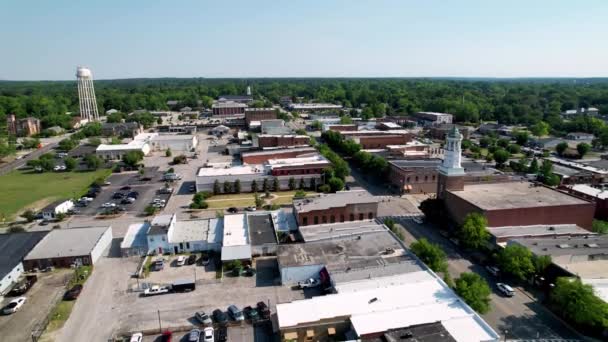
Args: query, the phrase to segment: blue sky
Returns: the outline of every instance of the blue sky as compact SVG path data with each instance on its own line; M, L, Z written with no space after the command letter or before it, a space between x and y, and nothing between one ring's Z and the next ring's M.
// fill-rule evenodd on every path
M608 77L608 0L515 0L503 1L493 0L307 1L137 1L0 0L0 79L24 80L49 79L74 79L76 65L90 66L96 79L147 77L376 77L460 76L475 77Z

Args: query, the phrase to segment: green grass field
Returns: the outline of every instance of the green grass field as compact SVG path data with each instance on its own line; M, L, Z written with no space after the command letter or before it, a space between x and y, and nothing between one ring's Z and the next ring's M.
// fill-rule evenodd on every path
M240 194L222 194L213 196L206 200L209 205L209 209L216 209L234 207L240 208L255 205L254 195L250 193L244 193ZM282 191L280 192L274 192L270 193L279 197L272 199L270 203L281 205L292 203L293 197L297 191ZM263 191L260 195L264 199L265 199Z
M4 216L7 220L14 219L16 214L27 208L40 209L51 202L58 199L75 197L80 196L86 191L87 187L97 178L106 176L110 174L110 170L98 170L90 172L72 172L56 173L52 172L42 173L35 173L15 171L0 177L0 216Z

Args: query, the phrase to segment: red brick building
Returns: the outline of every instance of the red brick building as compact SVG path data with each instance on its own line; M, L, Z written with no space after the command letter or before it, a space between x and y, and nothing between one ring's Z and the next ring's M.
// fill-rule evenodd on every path
M356 139L363 149L385 149L389 145L403 145L411 141L412 137L408 135L379 135L381 136L376 136L360 137Z
M309 145L310 141L309 137L305 135L297 135L293 134L287 135L266 135L262 134L257 136L258 145L257 146L261 148L276 147L300 146Z
M349 131L357 131L358 129L357 125L353 124L333 124L331 125L327 125L327 129L331 131L336 131L340 132Z
M274 176L297 175L302 175L321 174L323 170L332 165L329 161L320 155L318 154L309 157L278 159L270 160L267 162L270 168L270 174Z
M36 118L32 117L25 118L21 119L17 119L14 114L7 115L7 129L9 134L16 136L29 136L37 134L41 132L41 127L40 120Z
M595 208L594 203L560 192L544 186L537 185L527 182L512 182L508 183L496 183L465 185L463 190L448 190L444 192L444 202L449 213L454 220L460 224L469 213L476 212L485 216L488 221L488 227L573 224L586 229L591 229Z
M562 189L573 195L595 203L595 213L594 217L598 219L604 220L608 220L608 191L592 187L592 186L584 184L578 184L576 185L571 185L562 187Z
M259 151L245 152L241 153L243 164L263 164L273 159L295 158L300 156L304 156L317 153L316 149L312 147L299 147L297 148L291 148L275 149Z
M338 192L334 194L321 195L320 197L297 200L293 202L295 216L299 226L303 226L328 223L366 220L377 218L378 200L372 196L365 190L358 190L356 191L348 191Z
M277 118L277 114L275 109L271 108L246 108L244 111L246 124L249 125L251 121L272 120Z

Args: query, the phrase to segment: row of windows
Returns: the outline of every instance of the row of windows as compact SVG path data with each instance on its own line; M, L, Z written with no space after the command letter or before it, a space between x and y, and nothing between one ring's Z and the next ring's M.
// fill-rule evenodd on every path
M420 178L421 180L422 178L423 177L416 176L414 178L414 182L418 182ZM408 176L406 179L407 184L408 183L411 182L411 176ZM424 181L428 181L429 180L429 176L427 175L424 176ZM432 175L431 180L434 181L436 180L436 175Z
M313 219L313 223L311 223L317 225L315 224L324 223L322 224L328 223L328 217L324 215L319 218L319 216L314 216ZM309 218L305 216L302 220L302 225L305 226L309 224L308 219ZM329 218L329 223L334 223L336 222L336 218L334 215L330 215ZM358 220L364 220L365 218L365 214L363 213L359 213L358 218ZM370 211L367 215L368 220L369 219L373 219L374 218L374 214ZM355 215L350 213L349 217L349 221L355 221ZM345 217L342 213L339 218L339 222L345 222ZM321 220L321 222L318 221Z
M320 174L322 170L318 169L307 169L301 170L303 169L297 170L292 170L294 169L290 170L277 170L273 171L274 176L275 175L286 175L305 174Z

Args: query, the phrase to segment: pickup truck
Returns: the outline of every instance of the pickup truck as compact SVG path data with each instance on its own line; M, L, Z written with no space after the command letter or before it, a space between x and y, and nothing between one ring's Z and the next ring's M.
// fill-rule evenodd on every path
M145 295L143 296L151 296L156 295L165 294L170 292L170 287L164 286L160 286L156 285L149 288L145 289L143 294Z
M320 285L320 281L318 279L310 278L303 282L298 282L298 287L301 289L309 288L313 288L318 286Z

